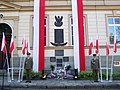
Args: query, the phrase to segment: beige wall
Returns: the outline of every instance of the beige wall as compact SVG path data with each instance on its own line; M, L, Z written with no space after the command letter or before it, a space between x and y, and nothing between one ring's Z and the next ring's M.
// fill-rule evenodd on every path
M95 42L95 40L97 31L98 29L99 37L99 41L101 46L100 49L101 49L100 51L101 55L105 55L105 44L107 33L107 23L106 21L108 16L120 16L120 0L105 0L105 2L102 1L104 0L98 0L96 3L95 0L83 0L84 8L84 15L86 15L87 20L86 24L87 23L87 45L85 51L85 55L88 56L88 48L91 37L92 37ZM32 22L31 18L33 15L33 4L34 6L33 0L27 1L29 2L23 2L25 1L17 2L20 0L15 0L12 2L6 2L0 1L1 5L0 3L0 14L2 13L4 16L2 21L0 18L0 23L4 22L8 23L11 27L13 31L13 35L16 36L15 41L16 50L18 49L19 54L21 54L22 40L23 39L25 33L26 40L30 40L30 44L32 47L32 42L31 38L32 34ZM54 23L55 19L55 15L58 16L62 16L64 17L63 20L64 23L62 27L59 28L65 29L64 30L64 41L69 43L65 46L67 47L61 48L65 50L65 56L69 56L67 55L73 56L73 48L74 47L70 46L70 39L69 16L72 14L71 9L71 1L69 0L59 0L61 1L55 0L46 0L46 9L45 7L46 12L45 13L48 17L49 18L48 22L48 29L49 27L48 34L49 38L48 39L48 46L44 48L46 49L45 54L46 57L55 55L54 54L54 50L56 50L56 48L52 46L49 42L54 42L54 29L57 29L58 27L55 27ZM116 55L119 55L120 51L119 49ZM112 51L112 45L111 47L111 53ZM94 5L96 4L97 6ZM96 16L97 14L97 18ZM113 54L112 52L111 54ZM110 6L111 5L113 6ZM31 50L32 52L32 49Z

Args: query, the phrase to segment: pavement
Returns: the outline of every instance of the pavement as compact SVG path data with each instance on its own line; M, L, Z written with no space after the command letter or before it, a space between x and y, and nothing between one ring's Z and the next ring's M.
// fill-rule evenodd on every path
M49 79L47 80L32 80L32 82L30 83L25 83L25 80L24 80L20 82L18 82L14 80L14 81L9 82L6 80L4 81L4 85L2 88L2 80L0 80L0 89L3 90L49 90L47 89L54 90L102 90L100 89L105 90L120 90L120 80L114 80L111 82L95 82L92 80L61 80Z

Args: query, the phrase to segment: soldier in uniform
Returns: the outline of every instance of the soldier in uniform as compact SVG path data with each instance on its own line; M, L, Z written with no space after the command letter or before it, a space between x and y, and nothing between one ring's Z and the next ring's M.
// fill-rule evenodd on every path
M31 83L31 73L33 66L33 59L29 56L32 54L28 53L27 52L27 57L26 57L24 65L24 69L26 70L26 80L28 81L25 81Z
M97 59L96 54L93 54L93 59L91 61L91 70L92 68L94 82L98 82L98 77L99 65L99 59Z

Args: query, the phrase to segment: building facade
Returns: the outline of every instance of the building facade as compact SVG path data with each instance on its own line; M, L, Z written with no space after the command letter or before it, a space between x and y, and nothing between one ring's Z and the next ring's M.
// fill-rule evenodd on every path
M69 63L72 67L74 70L74 50L73 45L74 47L73 38L73 26L72 11L72 7L71 0L45 0L45 16L44 20L45 22L44 26L45 30L44 35L44 45L45 50L44 67L46 70L50 69L50 65L55 65L58 69L63 68L65 64ZM106 47L105 49L106 43L106 37L110 45L110 56L115 55L115 59L119 61L120 48L119 44L120 44L120 14L120 1L118 0L83 0L83 9L84 17L83 15L84 23L84 45L86 66L86 70L90 70L90 60L92 55L88 54L89 49L89 45L92 40L95 46L95 42L97 36L98 37L99 43L99 50L100 56L104 59L105 59L106 53ZM0 3L0 12L1 16L0 21L0 33L1 31L0 39L2 42L2 32L5 32L13 35L14 36L15 48L13 55L14 57L18 55L21 57L25 57L25 55L22 55L21 51L22 49L22 38L25 36L26 41L30 42L30 47L32 55L33 55L33 50L34 30L34 21L33 23L34 17L34 0L1 0ZM116 37L117 45L117 51L115 54L113 51L114 36ZM61 27L56 27L56 17L58 21L58 19L62 19L62 22ZM11 35L6 34L6 38L8 35L7 41L8 39L8 50L9 48L10 39ZM63 46L59 46L53 45L58 42L64 43L63 44ZM0 51L1 58L4 58L4 55ZM2 67L3 61L0 61L1 69ZM93 49L93 54L95 51L95 49Z

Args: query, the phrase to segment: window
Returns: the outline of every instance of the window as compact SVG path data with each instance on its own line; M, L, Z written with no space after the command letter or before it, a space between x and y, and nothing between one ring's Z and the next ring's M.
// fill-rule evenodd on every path
M116 37L116 40L117 44L120 44L120 17L109 17L108 20L108 32L110 44L113 44L114 42L114 37Z
M44 46L47 46L48 44L48 17L46 16L44 20ZM32 16L32 42L33 42L34 34L34 29L33 22L34 18ZM33 43L32 44L33 47Z
M70 33L71 41L71 45L74 45L74 41L73 28L73 19L71 15L70 18ZM85 15L83 19L84 21L84 45L86 45L86 20Z
M86 45L86 35L87 37L86 32L86 17L84 15L83 19L84 23L83 22L84 26L84 45Z
M71 15L70 18L70 28L71 32L70 30L71 35L70 33L71 37L71 45L74 45L74 40L73 36L74 38L73 33L73 19Z
M34 35L34 17L32 15L31 19L32 17L32 35L31 33L32 37L31 35L30 40L33 40L32 41L32 47L33 47ZM31 41L30 41L30 42L31 42Z
M48 44L48 20L47 15L44 20L44 46L47 46Z

